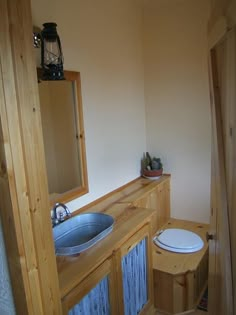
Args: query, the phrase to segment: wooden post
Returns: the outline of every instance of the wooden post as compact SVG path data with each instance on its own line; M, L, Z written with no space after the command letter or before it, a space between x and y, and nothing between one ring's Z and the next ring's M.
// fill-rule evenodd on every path
M43 143L41 121L37 86L36 67L33 51L31 9L29 0L0 0L0 11L2 12L0 22L0 140L0 212L2 219L14 297L17 314L62 314L58 278L53 243L51 225Z

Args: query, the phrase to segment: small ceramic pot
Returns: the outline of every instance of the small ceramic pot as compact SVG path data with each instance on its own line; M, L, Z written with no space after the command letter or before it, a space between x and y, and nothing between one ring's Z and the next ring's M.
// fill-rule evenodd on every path
M163 171L163 169L158 169L160 170L144 170L142 171L142 175L149 177L157 177L162 175Z

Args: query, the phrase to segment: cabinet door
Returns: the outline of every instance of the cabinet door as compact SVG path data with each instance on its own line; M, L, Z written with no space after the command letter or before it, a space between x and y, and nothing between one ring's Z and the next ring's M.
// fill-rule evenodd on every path
M117 277L119 287L118 291L119 299L119 314L132 315L141 314L148 310L153 303L153 285L152 262L151 256L150 231L150 226L146 225L127 241L126 243L122 245L116 256L117 262Z
M116 314L114 283L114 274L112 264L112 259L108 259L99 267L88 276L62 300L63 310L63 314L74 315L105 315Z
M135 207L141 207L149 209L155 209L156 211L154 215L151 223L152 227L152 235L154 235L158 229L159 230L170 218L170 182L171 181L167 180L163 182L158 184L155 189L151 191L146 195L133 203Z
M154 189L154 190L150 192L145 196L134 202L133 205L136 207L144 208L149 209L154 209L157 211L153 214L152 218L151 225L151 232L153 236L156 232L160 224L159 223L160 210L158 197L157 188Z

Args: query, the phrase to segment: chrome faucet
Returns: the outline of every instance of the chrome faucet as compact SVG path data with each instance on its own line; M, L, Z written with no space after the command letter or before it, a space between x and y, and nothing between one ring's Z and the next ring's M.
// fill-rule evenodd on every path
M53 210L52 225L54 226L62 222L67 218L71 216L71 213L66 205L62 203L56 203L53 208ZM65 211L60 211L59 216L59 218L58 219L57 212L58 207L62 207L64 210Z

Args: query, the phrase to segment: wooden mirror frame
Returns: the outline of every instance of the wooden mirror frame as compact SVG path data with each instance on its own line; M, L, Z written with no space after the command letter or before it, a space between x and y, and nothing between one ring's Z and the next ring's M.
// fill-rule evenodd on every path
M81 175L81 185L70 190L60 194L54 198L50 198L50 206L54 206L55 203L60 202L66 203L72 200L85 194L89 192L88 183L86 155L85 136L84 129L83 110L82 106L81 85L81 80L79 72L65 70L64 73L66 81L69 81L75 84L77 101L78 111L78 122L77 126L78 130L79 152ZM42 76L42 69L37 67L38 81Z

